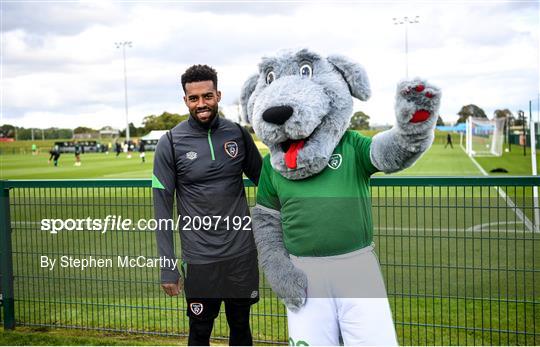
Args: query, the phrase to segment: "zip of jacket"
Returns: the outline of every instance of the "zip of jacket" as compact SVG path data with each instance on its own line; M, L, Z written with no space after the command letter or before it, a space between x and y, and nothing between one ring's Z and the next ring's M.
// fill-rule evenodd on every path
M213 161L215 161L215 156L212 142L211 137L211 129L208 129L208 141L211 153L212 162Z

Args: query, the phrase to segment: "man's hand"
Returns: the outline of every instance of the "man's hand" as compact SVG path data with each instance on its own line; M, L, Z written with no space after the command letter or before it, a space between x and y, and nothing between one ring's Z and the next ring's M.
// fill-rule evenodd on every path
M161 284L161 286L167 295L172 296L177 296L183 288L183 279L181 276L177 283L165 283Z

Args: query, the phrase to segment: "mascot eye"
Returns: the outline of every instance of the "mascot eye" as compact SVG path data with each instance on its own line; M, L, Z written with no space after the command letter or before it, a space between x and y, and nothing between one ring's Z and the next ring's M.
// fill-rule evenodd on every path
M312 67L311 65L306 63L307 64L303 64L300 68L300 74L302 77L311 78L312 76Z
M266 78L266 82L268 85L272 83L275 79L275 73L273 71L269 71L271 72L268 72Z

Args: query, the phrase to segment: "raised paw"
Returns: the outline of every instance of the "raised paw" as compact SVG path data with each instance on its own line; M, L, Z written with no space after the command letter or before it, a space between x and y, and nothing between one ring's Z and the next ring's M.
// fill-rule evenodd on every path
M429 118L436 118L438 111L440 100L440 90L436 87L425 82L425 81L418 79L413 79L415 80L401 82L398 86L398 92L396 98L396 108L398 120L403 123L419 123L427 121Z

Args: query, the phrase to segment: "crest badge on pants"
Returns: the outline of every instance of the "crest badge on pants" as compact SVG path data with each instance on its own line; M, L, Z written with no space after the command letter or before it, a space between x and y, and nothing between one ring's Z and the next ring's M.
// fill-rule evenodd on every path
M201 303L191 303L190 305L190 309L192 313L198 316L199 315L203 312L203 304Z

